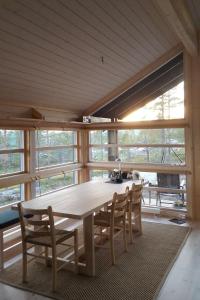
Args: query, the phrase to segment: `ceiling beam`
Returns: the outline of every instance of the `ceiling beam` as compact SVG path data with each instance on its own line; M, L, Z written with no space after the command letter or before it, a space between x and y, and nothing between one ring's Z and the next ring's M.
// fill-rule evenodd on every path
M192 17L186 4L185 0L155 0L156 5L159 7L162 12L162 13L166 18L179 38L181 42L182 42L189 54L193 56L197 56L198 54L198 37L197 30L195 27Z
M171 59L183 51L183 47L180 43L174 47L161 56L153 62L141 70L136 74L134 75L128 80L109 93L89 107L88 109L84 111L82 115L84 116L88 116L93 114L98 110L104 106L109 103L114 99L119 96L137 83L144 78L152 73Z
M37 109L33 108L32 108L31 112L32 110L32 117L36 119L39 119L44 120L45 118Z

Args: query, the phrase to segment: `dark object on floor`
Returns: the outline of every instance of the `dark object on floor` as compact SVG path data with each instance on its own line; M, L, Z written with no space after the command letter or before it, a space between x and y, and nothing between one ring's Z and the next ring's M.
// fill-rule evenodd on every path
M173 218L174 219L170 219L169 221L174 223L177 224L181 225L182 224L186 223L187 222L183 219Z

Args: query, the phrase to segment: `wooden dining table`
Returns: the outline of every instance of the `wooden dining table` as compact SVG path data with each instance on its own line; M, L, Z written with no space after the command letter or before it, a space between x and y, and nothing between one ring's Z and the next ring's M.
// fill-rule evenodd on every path
M101 181L90 181L85 183L84 183L67 188L50 194L44 195L38 198L23 202L23 207L31 209L44 209L48 207L48 206L52 206L53 211L54 215L59 217L70 218L83 221L84 248L85 252L84 254L86 265L85 263L84 273L90 276L95 276L95 258L94 235L94 225L93 227L94 212L96 212L107 204L111 202L113 197L113 192L121 193L125 191L126 186L132 186L133 181L127 181L119 184L109 183ZM138 181L134 181L135 184L142 183L139 179Z

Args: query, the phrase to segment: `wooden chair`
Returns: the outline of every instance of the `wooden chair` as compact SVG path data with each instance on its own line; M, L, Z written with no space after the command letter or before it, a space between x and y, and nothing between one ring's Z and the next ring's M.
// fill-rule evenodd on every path
M27 282L27 255L34 257L30 261L34 259L39 257L45 259L47 266L51 258L48 255L48 250L50 247L52 254L52 290L56 291L57 273L68 261L60 258L61 264L58 268L57 263L60 254L66 252L66 250L61 252L62 253L57 253L57 245L62 245L67 246L67 249L74 248L74 261L75 271L78 272L78 230L76 229L72 231L62 230L55 228L52 207L50 206L46 209L34 210L36 209L24 209L21 203L19 203L18 206L20 221L22 237L23 264L23 282ZM31 248L37 245L39 246L43 246L45 250L39 253L30 250L29 244L33 245ZM72 237L74 237L74 246L72 246L62 243ZM24 217L27 213L32 215L33 217L28 219Z
M142 196L143 184L137 185L136 186L133 182L131 190L129 192L128 212L128 220L129 234L131 244L133 241L133 231L135 225L136 229L139 234L142 234L142 230L141 213L141 206Z
M114 243L114 239L119 233L123 231L123 235L124 245L125 251L127 251L126 227L126 213L128 201L129 191L128 187L127 186L125 193L121 194L114 193L113 196L112 204L108 206L107 210L101 211L94 216L94 224L95 226L99 226L101 231L100 234L102 238L102 228L109 228L110 230L110 243L111 251L112 263L114 266L115 262ZM116 230L117 232L114 231Z

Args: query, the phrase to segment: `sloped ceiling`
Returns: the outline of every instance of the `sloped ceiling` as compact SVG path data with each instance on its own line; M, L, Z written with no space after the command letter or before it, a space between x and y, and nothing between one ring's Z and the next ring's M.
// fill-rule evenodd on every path
M200 29L200 1L198 0L186 0L187 5L191 14L195 24L199 31Z
M179 41L166 22L152 0L58 0L5 0L0 2L0 104L21 104L27 106L62 109L67 111L71 111L79 115L98 100L116 88L132 76L176 45Z

